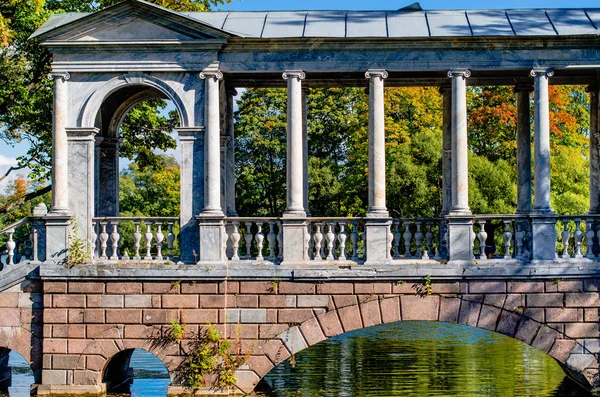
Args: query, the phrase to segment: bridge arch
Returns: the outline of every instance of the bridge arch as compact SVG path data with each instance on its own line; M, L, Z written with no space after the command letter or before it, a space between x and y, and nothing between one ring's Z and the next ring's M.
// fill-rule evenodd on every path
M569 377L584 388L591 389L597 375L588 373L585 368L595 365L597 358L575 339L569 338L559 330L537 320L523 306L515 306L509 295L495 295L496 302L484 303L482 299L472 296L448 295L387 297L375 296L365 299L361 303L342 306L310 318L289 328L278 336L261 344L247 362L249 368L238 370L236 374L238 378L237 386L245 393L252 391L263 377L273 368L287 359L292 355L335 336L356 330L383 324L401 321L434 321L466 325L501 334L520 341L552 357ZM569 359L574 352L580 357L582 352L587 354L589 362Z

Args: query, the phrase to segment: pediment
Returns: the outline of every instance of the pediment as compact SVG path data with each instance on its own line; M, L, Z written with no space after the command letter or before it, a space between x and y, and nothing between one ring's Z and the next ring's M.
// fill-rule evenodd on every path
M126 43L155 42L188 42L226 40L230 34L181 14L138 0L131 0L89 15L53 29L40 35L42 41L56 42L87 43L91 42L98 43L106 42L110 43L121 42Z

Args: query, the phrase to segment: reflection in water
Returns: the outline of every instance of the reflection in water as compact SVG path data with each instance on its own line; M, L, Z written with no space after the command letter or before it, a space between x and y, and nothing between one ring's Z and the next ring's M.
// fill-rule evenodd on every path
M295 368L290 365L289 360L273 369L265 378L261 386L269 390L259 394L271 397L323 397L327 396L336 397L398 397L402 396L419 397L480 397L484 396L505 397L578 397L589 396L565 377L563 372L554 360L541 352L513 339L491 332L459 325L427 322L402 322L356 331L328 340L295 355Z
M262 386L272 390L257 394L266 397L480 397L590 397L568 380L556 362L548 356L515 340L493 333L474 328L450 324L426 322L401 322L357 331L328 340L301 352L295 356L296 364L293 369L288 361L275 368L266 376ZM127 397L165 397L170 382L165 368L160 360L148 352L136 349L130 359L135 378ZM11 352L10 364L13 368L13 378L10 397L28 397L33 377L30 369L22 357Z

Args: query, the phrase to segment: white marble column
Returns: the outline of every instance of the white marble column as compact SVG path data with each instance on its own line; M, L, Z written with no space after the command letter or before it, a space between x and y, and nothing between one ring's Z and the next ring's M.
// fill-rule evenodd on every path
M451 122L452 116L452 94L451 87L449 84L440 86L439 90L443 98L442 143L442 215L447 215L450 211L452 204L452 126Z
M301 71L284 71L283 78L287 80L288 93L287 104L287 206L284 216L289 217L305 217L306 213L304 207L304 176L305 171L304 167L303 120L302 91L301 82L305 77L305 73Z
M550 130L549 111L548 80L553 74L552 70L544 68L542 69L533 69L530 74L534 79L534 199L535 197L534 212L541 214L549 214L553 213L550 200L551 183L550 166Z
M517 213L526 214L530 212L532 208L532 197L531 148L530 113L530 93L534 87L528 84L521 84L514 87L517 99L517 183L518 187L517 194Z
M369 188L368 209L367 216L376 217L389 217L386 205L386 186L385 141L385 130L384 85L383 80L388 77L388 72L384 70L368 70L365 75L369 82L369 111L368 162Z
M452 137L452 206L450 212L453 215L471 215L468 200L468 170L467 117L466 90L466 79L471 75L470 70L449 70L448 77L452 78L452 119L451 123Z
M236 197L235 174L235 135L234 112L234 98L237 94L236 89L228 89L226 93L227 101L227 122L226 126L229 139L226 155L226 208L226 212L227 216L234 217L238 216L236 209Z
M600 119L599 114L600 114L599 85L590 85L587 89L590 95L590 205L589 214L596 214L600 213Z
M219 83L223 78L223 74L217 70L206 70L200 73L200 78L205 79L205 97L206 101L205 124L206 128L204 142L205 169L204 202L204 207L202 211L202 215L213 216L223 216L223 211L221 207L221 178L220 174L221 170L220 133L220 90Z
M309 208L309 183L308 170L309 166L308 141L308 124L307 120L308 112L308 99L309 89L305 87L302 91L302 99L303 121L303 137L302 135L303 143L303 162L304 168L303 179L304 201L303 199L305 213L309 217L311 216Z
M53 138L52 147L53 151L52 164L52 205L49 215L69 215L68 200L68 143L67 132L69 97L67 81L70 79L69 73L53 73L49 74L49 78L54 80L53 124Z

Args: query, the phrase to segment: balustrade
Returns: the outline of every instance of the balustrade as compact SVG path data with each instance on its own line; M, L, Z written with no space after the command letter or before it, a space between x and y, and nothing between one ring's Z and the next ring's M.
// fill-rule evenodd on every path
M305 245L308 257L310 261L350 261L355 262L364 261L365 257L365 253L366 239L364 229L364 221L360 218L308 218L308 236Z
M31 227L29 218L24 218L16 222L7 226L0 231L0 236L6 236L4 239L5 243L0 249L0 254L2 257L2 270L3 270L24 260L30 260L37 261L38 243L38 238L37 231Z
M283 240L281 222L276 218L227 218L225 221L225 228L227 235L227 239L226 256L228 260L237 261L265 261L276 262L281 260L283 255Z
M177 239L179 228L179 219L174 217L103 217L93 219L92 250L92 261L153 261L158 262L167 261L176 262L178 258L179 245ZM168 256L164 257L163 248L166 236Z
M441 260L439 246L441 240L440 235L440 224L443 220L435 218L425 219L402 218L398 219L394 219L391 226L392 232L392 253L395 260L406 259L431 260Z
M500 259L509 260L514 259L529 260L530 230L530 223L526 216L516 215L474 215L473 240L473 250L476 260L481 261L485 261L489 259Z

